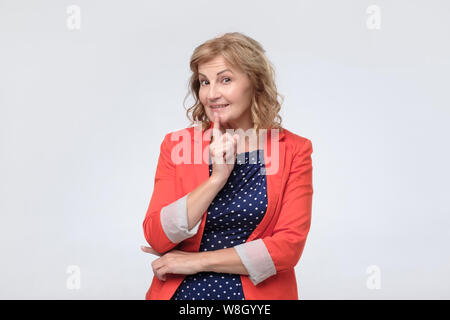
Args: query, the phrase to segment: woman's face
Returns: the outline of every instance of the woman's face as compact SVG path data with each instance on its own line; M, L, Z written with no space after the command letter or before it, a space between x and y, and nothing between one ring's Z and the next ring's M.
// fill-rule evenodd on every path
M210 61L199 65L199 77L200 85L199 94L200 100L205 108L207 116L212 123L214 120L214 113L219 113L221 117L221 122L228 124L224 128L242 129L246 130L254 127L251 118L250 106L254 91L248 76L244 73L231 67L221 55ZM228 106L221 108L214 108L213 105L224 105L228 103Z

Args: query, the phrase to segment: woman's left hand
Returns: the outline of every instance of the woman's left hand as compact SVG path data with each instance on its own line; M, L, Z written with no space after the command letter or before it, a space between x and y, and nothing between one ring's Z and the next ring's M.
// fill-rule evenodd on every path
M200 252L189 252L177 250L172 250L162 255L150 247L141 246L141 250L147 253L154 254L161 257L152 262L152 266L154 274L159 280L166 281L166 274L183 274L188 275L195 274L202 271L202 256Z

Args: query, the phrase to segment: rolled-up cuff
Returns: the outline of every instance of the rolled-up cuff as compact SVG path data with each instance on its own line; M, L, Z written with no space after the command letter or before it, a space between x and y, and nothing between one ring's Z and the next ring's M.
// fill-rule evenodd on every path
M188 230L187 211L187 198L188 194L187 194L181 198L162 208L160 214L160 218L162 227L167 237L170 241L174 243L178 243L182 241L195 235L198 231L201 221L201 220L190 230Z
M234 247L240 257L242 262L246 268L249 274L249 278L255 286L271 276L276 274L276 269L272 259L262 239L259 239L241 244Z

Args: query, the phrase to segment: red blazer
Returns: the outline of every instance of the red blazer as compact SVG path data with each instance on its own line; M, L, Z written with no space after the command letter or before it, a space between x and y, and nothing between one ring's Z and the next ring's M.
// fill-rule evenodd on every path
M255 254L249 251L248 264L260 265L259 259L263 259L268 266L272 265L272 270L261 279L256 281L248 275L240 275L245 300L298 300L298 291L294 268L298 262L302 254L310 227L313 189L312 182L312 164L311 155L313 151L311 141L284 128L274 133L267 129L267 137L264 147L264 155L267 171L267 207L265 215L254 231L243 245L259 244L259 250L267 256ZM196 127L191 127L168 133L161 144L152 197L143 223L144 235L150 246L161 253L175 249L198 253L207 215L205 210L196 234L178 243L171 241L162 226L161 217L163 213L162 209L186 195L209 178L209 163L204 158L199 161L194 159L194 150L201 150L203 154L208 155L211 134L211 130L202 131ZM169 300L186 275L168 274L165 282L154 276L150 287L145 296L147 300ZM180 154L191 160L176 164L173 160L172 151L179 152L180 142L187 146ZM271 157L276 147L279 151L279 157Z

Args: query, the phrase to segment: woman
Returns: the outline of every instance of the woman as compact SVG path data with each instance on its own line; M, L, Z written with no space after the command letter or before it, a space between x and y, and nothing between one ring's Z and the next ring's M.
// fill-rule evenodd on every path
M301 256L310 227L313 189L312 178L312 142L281 127L279 112L281 105L278 101L273 68L260 44L256 41L240 33L229 33L208 41L196 48L191 58L190 66L193 73L190 82L190 89L197 101L187 112L188 118L202 125L168 133L161 144L152 197L143 224L145 237L151 247L142 247L143 251L160 256L152 264L154 275L151 286L146 295L146 299L179 300L252 300L299 299L294 268Z

